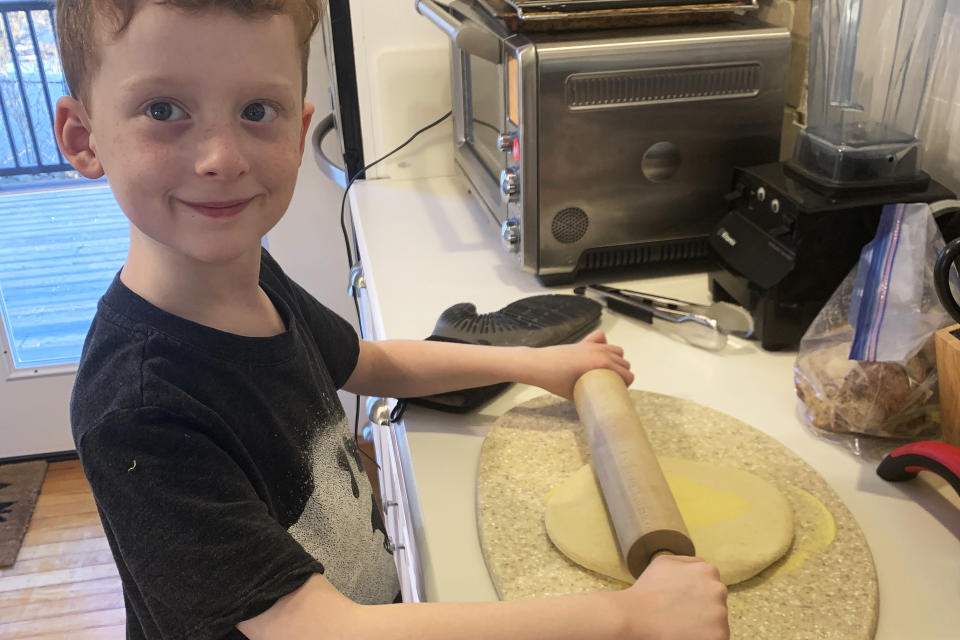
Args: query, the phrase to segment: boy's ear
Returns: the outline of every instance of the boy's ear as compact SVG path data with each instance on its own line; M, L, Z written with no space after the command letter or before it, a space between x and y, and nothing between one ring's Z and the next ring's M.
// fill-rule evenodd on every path
M302 121L300 149L300 156L302 157L304 152L307 133L312 117L315 111L315 108L313 104L305 101L304 103Z
M57 103L55 122L55 132L58 145L64 156L73 167L85 177L95 179L105 175L102 166L97 156L93 142L89 116L81 102L70 96L62 96Z

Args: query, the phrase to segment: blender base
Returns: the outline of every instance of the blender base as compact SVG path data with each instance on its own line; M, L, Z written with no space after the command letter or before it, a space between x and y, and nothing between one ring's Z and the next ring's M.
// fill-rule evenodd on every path
M756 336L765 350L796 349L805 331L858 260L862 247L875 236L883 205L914 202L932 202L956 197L951 191L924 174L925 187L919 191L902 188L867 191L854 190L826 196L787 170L782 162L735 169L734 186L736 197L727 214L710 235L710 244L720 257L723 268L710 274L710 285L715 299L736 302L750 311L754 319ZM938 218L938 224L947 241L960 235L960 214L948 213Z

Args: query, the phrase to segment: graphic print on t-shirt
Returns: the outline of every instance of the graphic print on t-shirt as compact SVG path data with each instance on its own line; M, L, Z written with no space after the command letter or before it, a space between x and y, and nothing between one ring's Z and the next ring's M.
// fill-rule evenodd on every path
M348 472L351 477L351 486L355 497L359 498L360 492L357 481L347 457L348 453L352 456L357 468L364 474L360 448L353 437L344 437L343 442L344 448L337 452L337 461L340 468ZM393 554L387 539L387 535L383 518L375 499L371 494L371 526L374 531L380 531L384 539L384 548L387 552Z
M316 435L308 453L314 489L297 521L288 531L306 550L324 565L326 578L342 593L356 602L364 604L392 602L400 587L391 555L383 551L388 548L385 529L345 414L340 413L335 422L310 429Z
M352 492L355 498L359 498L359 487L355 476L348 459L346 450L342 448L337 451L337 460L338 466L350 475L351 486ZM350 440L345 438L345 442Z

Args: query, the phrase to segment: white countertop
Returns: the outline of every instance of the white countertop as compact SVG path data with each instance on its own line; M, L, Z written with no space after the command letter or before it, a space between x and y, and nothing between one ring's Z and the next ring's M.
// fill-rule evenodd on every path
M880 586L878 640L901 638L934 639L960 637L960 499L941 478L924 471L917 480L899 484L886 483L875 474L877 461L858 457L846 447L814 435L799 419L792 370L796 352L766 353L755 342L733 339L722 352L708 352L677 342L640 323L604 311L601 327L610 341L623 346L637 379L631 386L695 401L740 419L779 440L817 470L845 502L861 526L873 553ZM426 338L443 310L458 302L474 302L480 314L495 311L516 299L540 293L568 293L570 288L545 288L500 246L497 226L457 176L404 181L392 180L359 181L349 193L377 338ZM410 490L427 599L434 601L495 600L496 596L481 555L475 518L475 479L481 444L493 421L510 407L544 392L539 389L517 385L479 411L462 416L410 406L404 418L406 476L414 482ZM615 280L631 288L699 302L709 302L707 274L684 272L675 267L634 270L632 279ZM589 274L607 285L615 281L613 274Z

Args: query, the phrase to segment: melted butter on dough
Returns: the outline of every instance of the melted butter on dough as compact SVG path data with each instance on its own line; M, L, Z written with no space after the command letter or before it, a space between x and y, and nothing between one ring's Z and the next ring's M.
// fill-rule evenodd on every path
M695 530L710 526L729 519L739 517L749 512L750 502L732 491L722 491L677 473L665 473L671 492L681 509L681 514L688 529Z
M699 556L717 566L724 583L730 585L749 579L776 561L790 548L794 533L793 511L786 499L774 486L752 474L734 468L663 457L660 462ZM588 464L572 474L548 495L545 522L548 535L558 549L575 562L589 569L627 583L634 581L622 559L600 490L591 466Z

